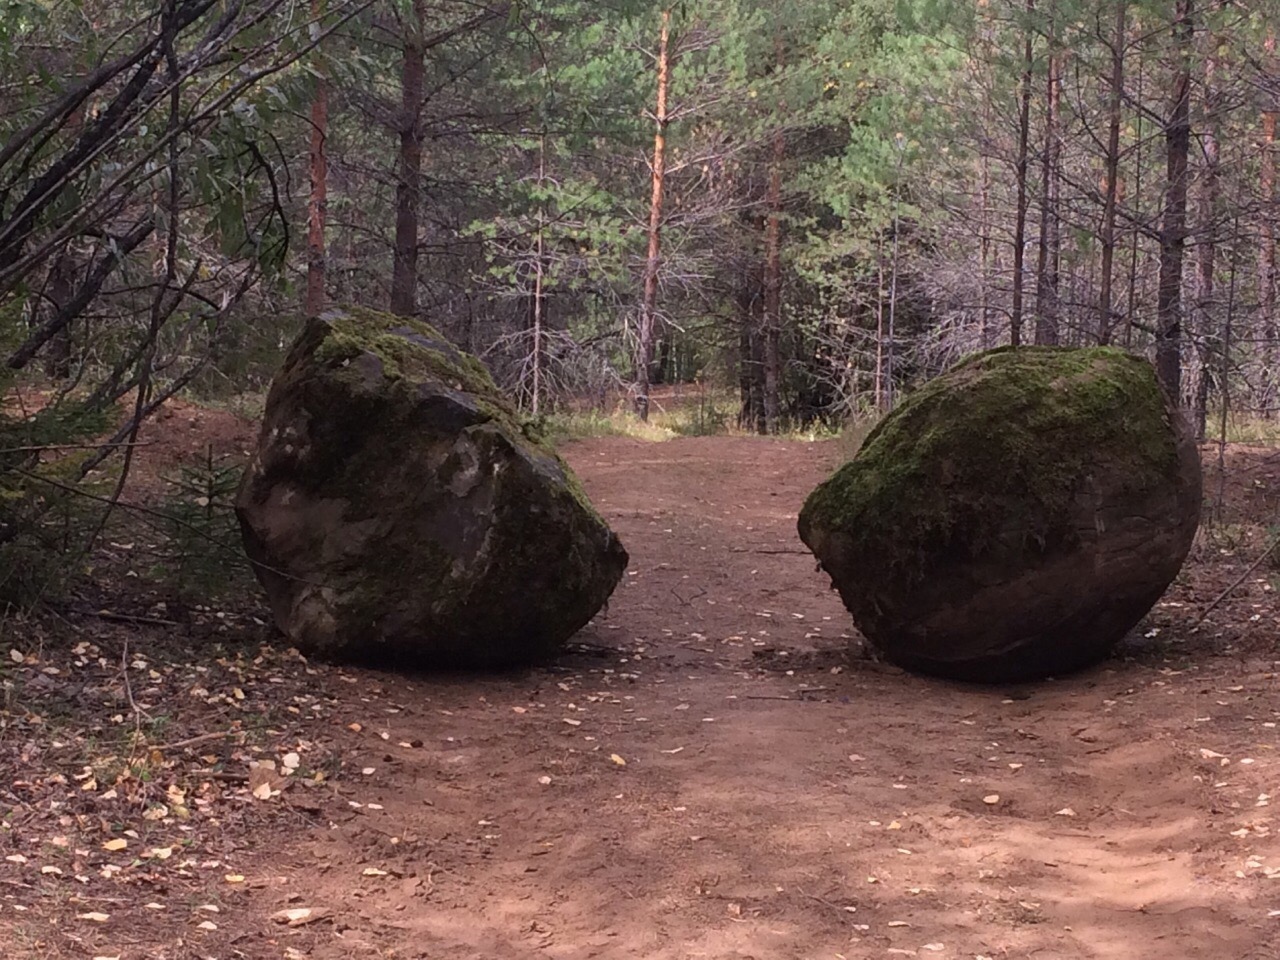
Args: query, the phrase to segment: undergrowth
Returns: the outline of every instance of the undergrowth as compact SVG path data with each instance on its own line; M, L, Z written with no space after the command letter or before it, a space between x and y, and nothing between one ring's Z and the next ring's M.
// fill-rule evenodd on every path
M216 457L210 445L199 463L182 467L177 475L164 478L169 489L160 511L163 516L157 548L158 562L151 572L151 578L167 587L177 599L192 603L223 597L248 583L249 566L239 545L239 529L234 510L234 499L240 483L242 464L227 457Z
M1263 446L1274 446L1280 442L1280 420L1267 418L1247 413L1230 413L1227 419L1225 440L1229 443ZM1210 412L1207 421L1207 438L1210 443L1223 439L1222 435L1221 412Z
M611 410L586 410L557 412L544 418L545 432L553 442L620 436L651 442L662 442L681 437L725 436L753 437L761 435L738 424L739 405L737 394L730 389L695 388L687 394L673 398L655 398L648 422L642 421L623 402ZM807 426L793 426L783 430L776 438L808 442L836 439L845 432L820 423Z

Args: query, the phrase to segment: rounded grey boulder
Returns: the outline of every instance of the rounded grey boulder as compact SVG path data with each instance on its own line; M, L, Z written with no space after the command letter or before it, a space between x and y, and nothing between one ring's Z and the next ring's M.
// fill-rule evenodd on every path
M271 387L258 446L238 493L237 510L248 554L269 597L276 624L301 650L331 658L422 666L495 668L538 661L553 654L604 606L627 566L627 552L590 503L570 469L520 418L477 359L458 350L427 324L363 309L346 309L309 321Z
M861 633L891 661L920 672L982 683L1032 679L1083 667L1104 657L1150 610L1178 573L1193 543L1201 509L1201 469L1197 446L1148 362L1113 349L1020 348L992 351L969 360L912 395L874 430L857 455L810 495L799 517L799 533L827 571Z

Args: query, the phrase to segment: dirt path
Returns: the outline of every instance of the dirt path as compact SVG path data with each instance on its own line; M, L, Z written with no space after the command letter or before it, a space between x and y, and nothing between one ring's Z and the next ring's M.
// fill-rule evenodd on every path
M793 532L797 507L828 466L822 447L717 437L654 445L615 439L576 443L567 454L632 553L632 568L606 614L583 638L589 645L556 670L485 680L407 679L349 670L340 722L361 724L342 798L328 819L269 857L249 909L266 913L299 904L329 911L332 922L298 927L240 956L393 957L453 960L542 957L564 960L923 957L956 958L1273 958L1280 955L1280 856L1268 803L1277 781L1275 666L1222 658L1195 665L1149 658L1034 687L986 691L921 680L845 654L846 615Z

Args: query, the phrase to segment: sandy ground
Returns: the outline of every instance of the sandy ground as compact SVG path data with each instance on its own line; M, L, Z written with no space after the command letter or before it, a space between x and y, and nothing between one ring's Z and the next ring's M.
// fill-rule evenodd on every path
M334 958L353 951L418 958L823 958L888 956L1090 958L1280 957L1280 883L1264 876L1280 859L1268 800L1277 783L1275 665L1247 660L1146 657L1054 683L992 691L925 681L847 654L847 617L793 531L799 504L829 466L821 447L717 437L656 445L614 439L574 444L568 456L633 555L626 582L585 641L599 645L554 671L496 680L446 682L357 675L359 687L394 742L422 738L424 750L366 752L375 771L351 797L383 806L320 830L288 860L289 872L338 917L337 937L315 943L315 957ZM361 879L363 865L390 871L395 881Z
M1035 685L986 690L916 678L851 652L848 616L794 532L799 504L832 465L834 447L726 436L650 444L615 438L572 443L566 454L632 554L626 581L571 655L553 668L499 677L413 677L313 666L289 679L315 695L316 719L290 729L281 750L329 745L334 775L281 816L218 820L196 832L219 858L187 867L186 911L166 921L142 907L155 885L116 898L102 927L55 920L52 887L0 861L0 937L30 947L18 957L413 958L420 960L692 960L827 960L891 957L1165 960L1280 958L1280 844L1273 835L1280 697L1271 657L1280 613L1262 573L1196 633L1193 620L1223 584L1208 547L1153 616L1147 643L1087 674ZM237 680L252 704L286 677ZM281 909L312 910L311 921L289 928L269 919ZM0 837L1 852L36 848L16 831ZM1273 490L1271 474L1244 484L1244 495Z

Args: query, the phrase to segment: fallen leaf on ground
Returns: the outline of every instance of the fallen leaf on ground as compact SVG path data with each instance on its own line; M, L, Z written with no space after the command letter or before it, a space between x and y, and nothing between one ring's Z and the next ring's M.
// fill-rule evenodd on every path
M619 766L626 766L627 761L622 757L615 753L611 754L610 758L613 763Z
M273 922L285 924L289 926L299 926L318 921L328 915L328 911L320 908L292 908L283 910L271 915Z
M107 922L110 918L108 914L97 912L91 912L78 915L78 919L99 923Z
M127 847L127 840L121 838L117 838L108 841L103 844L103 848L110 852L117 852L123 850Z

